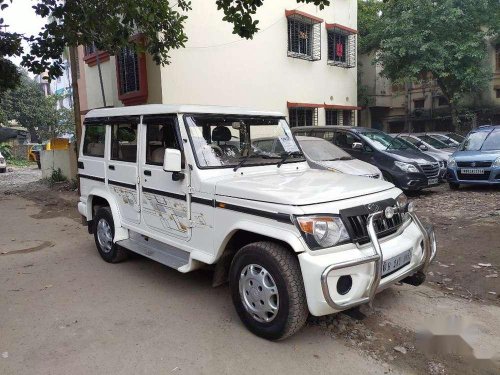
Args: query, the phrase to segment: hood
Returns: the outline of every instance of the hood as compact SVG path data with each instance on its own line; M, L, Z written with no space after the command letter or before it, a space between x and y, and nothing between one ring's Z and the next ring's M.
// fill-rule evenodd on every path
M418 151L408 150L387 150L383 152L391 156L397 160L408 163L426 164L436 162L435 158L431 156Z
M376 167L370 164L357 159L353 159L349 160L320 161L314 162L327 169L334 169L340 172L347 174L359 176L364 176L368 175L381 174L380 170Z
M216 184L215 190L217 195L287 205L307 205L351 198L375 193L394 188L392 184L381 180L319 170L306 169L302 171L279 173L254 174L245 176L235 175L219 180Z
M425 154L429 155L435 158L436 160L441 161L447 161L451 155L451 153L447 153L430 151L425 151Z
M490 151L457 151L452 154L453 158L458 161L493 161L500 156L500 150L494 150Z

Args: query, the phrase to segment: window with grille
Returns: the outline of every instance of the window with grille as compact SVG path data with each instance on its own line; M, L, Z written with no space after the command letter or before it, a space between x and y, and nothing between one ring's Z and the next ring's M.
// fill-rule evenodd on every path
M336 24L331 25L327 24L328 58L328 64L348 68L354 68L356 65L356 31Z
M119 91L120 95L126 94L131 92L135 92L140 90L139 67L138 55L132 48L124 47L117 56L117 62L119 78Z
M321 22L317 19L310 18L295 13L287 15L288 25L288 56L313 61L321 60L321 30L320 26Z
M337 110L329 109L325 109L326 121L326 125L339 125L339 111Z
M439 96L438 99L438 106L447 106L449 104L447 99L445 97L441 96Z
M289 108L289 121L291 127L306 126L316 126L318 122L318 108L296 107L294 108Z
M353 117L354 119L353 111L351 110L344 110L342 116L343 125L346 126L352 126L353 124Z
M419 109L424 108L425 104L425 100L423 99L419 99L414 101L414 107L415 109Z

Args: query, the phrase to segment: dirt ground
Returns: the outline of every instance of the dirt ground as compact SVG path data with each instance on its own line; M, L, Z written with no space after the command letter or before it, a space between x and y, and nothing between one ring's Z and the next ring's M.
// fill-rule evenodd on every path
M499 190L470 188L451 192L445 185L411 198L417 202L419 215L435 224L439 245L439 254L426 284L419 287L396 285L379 294L372 308L366 306L333 316L310 318L306 327L290 339L277 343L271 343L253 336L241 324L232 306L227 286L210 288L211 274L207 271L182 274L139 256L117 265L106 264L100 258L76 211L77 194L66 183L50 187L40 181L40 172L34 168L23 168L0 176L0 215L2 233L0 237L0 374L107 374L111 373L130 374L231 374L245 372L307 374L497 374L500 370L500 283L496 275L500 264L500 209Z

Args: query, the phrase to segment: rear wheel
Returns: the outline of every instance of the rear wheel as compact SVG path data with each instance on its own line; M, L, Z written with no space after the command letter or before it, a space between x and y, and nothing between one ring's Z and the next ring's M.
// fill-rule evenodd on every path
M460 186L460 184L459 183L449 182L449 185L450 189L454 190L458 190Z
M109 207L102 207L97 210L93 220L93 230L96 246L101 256L106 262L117 263L127 258L127 251L123 248L113 242L114 234L114 223L111 211Z
M271 340L278 340L283 339L295 333L305 324L308 314L304 285L297 257L284 247L272 242L257 242L245 246L238 251L232 262L230 272L230 285L233 303L240 318L247 328L256 335Z

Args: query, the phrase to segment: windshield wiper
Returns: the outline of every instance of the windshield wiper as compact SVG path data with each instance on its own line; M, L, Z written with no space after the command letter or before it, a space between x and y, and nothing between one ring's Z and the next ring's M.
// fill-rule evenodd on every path
M340 157L331 159L323 160L324 161L342 161L353 160L354 158L350 156L344 156Z
M242 158L240 162L233 168L233 171L236 171L245 164L245 162L251 158L274 159L279 157L273 157L268 155L262 154L251 154L247 156Z
M291 152L288 152L283 154L281 159L279 163L277 165L278 169L289 157L296 156L303 156L303 153L299 151L295 151Z

